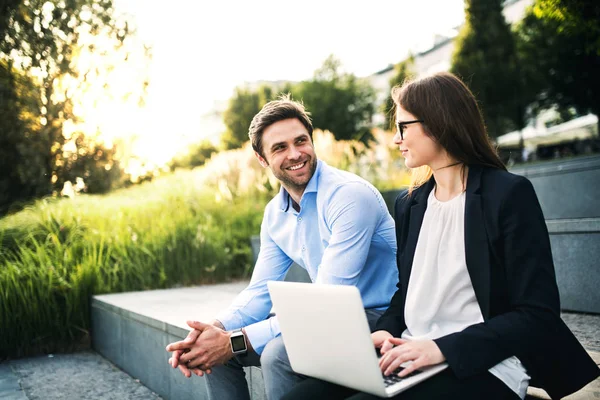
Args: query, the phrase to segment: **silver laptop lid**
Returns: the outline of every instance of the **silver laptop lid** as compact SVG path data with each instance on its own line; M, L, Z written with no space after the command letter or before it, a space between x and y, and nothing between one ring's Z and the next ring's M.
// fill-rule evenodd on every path
M383 382L359 290L355 286L270 281L268 286L280 326L284 343L289 357L291 366L295 372L376 394L385 395L385 387Z

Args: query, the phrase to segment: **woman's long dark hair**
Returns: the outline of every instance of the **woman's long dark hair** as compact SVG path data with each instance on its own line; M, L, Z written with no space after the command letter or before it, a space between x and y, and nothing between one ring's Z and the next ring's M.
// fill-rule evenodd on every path
M481 165L506 170L505 166L500 159L487 134L481 111L474 96L467 86L456 76L447 72L441 72L424 78L404 82L402 86L397 86L392 89L392 97L396 105L401 107L423 121L422 125L426 134L436 141L447 151L450 156L466 165ZM432 170L427 166L413 169L409 193L415 188L426 182L432 176Z

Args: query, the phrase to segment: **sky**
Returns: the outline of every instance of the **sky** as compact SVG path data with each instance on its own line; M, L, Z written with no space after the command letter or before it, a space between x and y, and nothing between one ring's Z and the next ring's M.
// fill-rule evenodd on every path
M186 143L197 142L219 127L202 125L202 116L216 108L222 108L236 86L259 80L288 80L297 81L311 78L314 72L331 53L341 60L343 69L358 76L367 76L405 58L409 51L417 52L431 46L435 34L447 32L464 21L463 0L372 0L368 1L306 0L293 2L268 0L252 1L224 1L172 0L165 2L142 0L115 0L116 11L130 14L137 27L137 36L152 48L152 60L147 71L150 79L145 108L140 114L130 118L126 124L113 123L112 127L124 124L131 135L134 131L141 139L137 150L160 163L169 158Z

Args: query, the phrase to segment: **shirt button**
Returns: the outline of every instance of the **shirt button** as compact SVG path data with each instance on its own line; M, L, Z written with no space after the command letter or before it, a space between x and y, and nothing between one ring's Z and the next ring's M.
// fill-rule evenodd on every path
M304 246L302 246L302 251L305 251L306 249L306 247Z
M301 222L302 221L302 217L298 217L298 221Z

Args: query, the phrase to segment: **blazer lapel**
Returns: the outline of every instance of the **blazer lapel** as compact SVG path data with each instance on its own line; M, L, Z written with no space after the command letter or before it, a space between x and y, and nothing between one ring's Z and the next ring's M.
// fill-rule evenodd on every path
M473 165L469 167L469 172L467 184L465 214L465 251L467 267L471 280L484 320L489 319L490 305L490 260L486 230L484 223L484 219L480 189L482 169L480 166Z
M428 196L435 184L433 177L423 185L421 189L414 197L410 212L409 231L407 235L406 244L401 262L401 269L400 278L402 281L402 285L404 297L405 300L416 247L425 212L427 207L427 200Z

